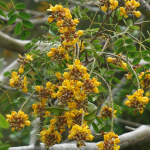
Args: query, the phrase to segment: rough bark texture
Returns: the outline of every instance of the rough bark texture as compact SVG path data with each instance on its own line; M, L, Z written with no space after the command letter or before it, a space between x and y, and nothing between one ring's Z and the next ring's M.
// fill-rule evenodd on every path
M141 126L134 131L127 133L124 134L119 136L120 140L120 148L122 149L129 146L142 143L147 141L150 140L150 126L146 125L143 125ZM50 148L48 149L51 150L79 150L79 148L77 148L75 143L66 143L62 144L57 144L53 146ZM40 147L35 147L34 144L28 146L16 147L12 147L8 149L10 150L36 150L34 149L39 150L45 150L44 146L41 142ZM81 147L80 150L95 150L99 147L96 146L97 143L86 143L86 146Z

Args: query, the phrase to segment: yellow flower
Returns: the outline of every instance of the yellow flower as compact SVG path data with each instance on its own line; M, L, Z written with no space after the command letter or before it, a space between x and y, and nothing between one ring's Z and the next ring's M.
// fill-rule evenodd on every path
M33 58L33 55L25 54L26 58L29 62L30 59L32 61L33 60L32 56Z
M51 51L47 53L48 58L49 57L52 57L53 56L53 52Z
M19 69L19 74L22 74L24 71L24 67L26 66L22 65L21 65Z
M46 85L47 88L49 89L51 86L51 82L47 82Z
M70 74L68 72L64 72L63 77L64 75L64 78L69 80L70 78Z
M62 78L61 77L61 73L59 72L58 72L56 73L55 74L58 79Z
M40 93L41 87L39 86L35 86L37 92L38 90Z
M107 11L108 5L103 5L105 6L101 7L101 10L105 12Z
M75 19L74 18L73 23L78 24L79 22L79 20L77 19Z
M53 22L54 18L50 17L46 20L50 23Z
M28 126L30 126L31 122L29 121L25 121L25 125Z
M141 13L138 11L133 11L133 12L136 17L140 17Z
M111 63L113 60L113 58L109 57L107 58L107 62Z
M83 30L79 30L77 33L78 37L79 36L83 35Z

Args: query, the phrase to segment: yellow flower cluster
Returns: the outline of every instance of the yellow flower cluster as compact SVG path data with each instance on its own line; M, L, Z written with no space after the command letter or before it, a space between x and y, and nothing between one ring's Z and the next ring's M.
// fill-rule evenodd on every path
M49 128L47 130L45 129L40 132L41 135L41 139L44 144L45 142L45 148L47 149L51 146L57 143L60 143L61 139L61 137L62 137L58 131L55 131L55 128L53 124L51 124Z
M143 72L140 73L139 79L142 79L142 80L140 81L140 84L141 84L142 88L147 88L150 87L150 71L147 70L145 73ZM143 78L144 74L145 74L145 77ZM143 79L142 78L143 78Z
M38 101L36 104L32 104L32 108L34 111L33 115L34 113L35 115L36 118L37 116L41 118L44 118L50 116L50 112L45 110L46 106L45 107L46 104L45 103L46 99L42 99L42 102L39 103Z
M119 67L121 67L126 70L129 70L127 68L127 64L118 58L116 58L108 57L107 60L107 62L111 63ZM118 55L121 56L123 55Z
M112 117L112 108L108 106L104 106L102 109L100 116L100 117L104 119L108 117L111 119ZM114 119L116 116L115 115L117 111L118 110L114 110Z
M97 146L100 148L97 150L119 150L120 148L120 146L116 145L120 142L120 138L119 140L118 135L113 132L109 132L108 134L104 135L104 141L97 144Z
M51 82L47 82L46 85L45 89L44 86L35 86L36 91L40 92L38 93L40 94L36 96L39 98L47 98L51 97L52 99L56 97L56 93L53 91L57 88L56 87L54 83L53 86Z
M57 27L59 27L59 32L63 34L60 35L61 39L61 45L58 46L58 48L51 48L50 52L47 53L47 56L56 61L59 61L60 64L62 59L67 59L68 62L70 58L68 53L71 52L73 53L75 48L76 48L76 43L79 42L79 46L81 47L81 51L84 49L83 42L81 46L81 41L79 41L79 37L84 34L83 33L82 29L76 32L76 26L79 22L79 20L77 19L72 19L72 16L70 10L67 8L63 8L63 6L59 4L60 5L55 5L54 8L51 4L50 7L51 8L47 10L52 12L52 15L50 15L47 21L50 23L55 19L57 22Z
M21 65L19 69L19 74L22 74L24 72L25 64L29 63L28 62L33 60L32 56L33 58L33 55L25 54L26 57L22 57L19 53L19 56L20 60L16 60L20 63L21 63Z
M25 92L28 92L27 85L29 82L27 82L27 79L25 75L23 80L22 81L19 74L18 76L18 73L14 71L13 73L12 71L12 75L10 80L9 83L9 84L11 87L15 87L19 89L22 89L24 93Z
M147 105L149 101L148 97L143 97L143 93L144 93L143 89L138 89L134 94L129 96L127 95L128 100L125 102L125 105L129 106L127 107L136 108L134 109L135 113L138 111L142 114L144 110L144 109L146 106L144 105Z
M69 112L70 111L65 112L64 116L66 117L67 121L68 128L71 128L71 126L76 124L81 125L82 119L83 109L78 110L74 109L72 110Z
M98 0L102 3L100 4L104 6L101 7L101 10L106 12L108 9L115 10L113 9L117 8L118 4L118 1L116 0Z
M87 72L87 68L83 66L82 65L80 61L76 59L73 65L69 65L68 68L69 72L64 72L63 77L64 75L65 80L62 82L62 86L59 86L59 89L56 94L59 100L61 105L66 105L68 101L69 102L73 102L73 100L78 104L77 106L79 109L80 102L83 101L87 101L87 95L91 94L92 93L97 93L99 92L97 87L100 85L100 81L99 83L96 78L94 78L91 80L89 75ZM86 110L85 108L84 110Z
M11 114L7 114L7 116L6 114L7 120L10 124L11 129L12 127L12 131L18 131L22 129L22 127L23 129L25 125L28 126L30 126L30 121L28 119L28 115L26 114L21 110L17 113L16 111L11 111Z
M133 14L137 17L140 17L141 13L139 11L135 11L138 6L139 8L140 4L141 3L134 1L136 0L130 0L129 2L129 0L125 2L125 7L120 7L120 15L126 17L124 18L128 18L128 14Z
M70 136L69 134L68 138L73 140L77 140L77 147L81 147L82 146L86 144L82 141L84 140L87 140L92 141L94 137L95 136L91 135L91 132L89 128L86 124L81 125L83 126L75 125L73 126L70 132Z

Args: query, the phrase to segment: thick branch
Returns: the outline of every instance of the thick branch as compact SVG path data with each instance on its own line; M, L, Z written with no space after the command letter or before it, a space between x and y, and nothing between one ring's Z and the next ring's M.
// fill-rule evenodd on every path
M13 38L5 34L0 31L0 47L11 50L18 53L23 54L26 52L28 52L24 49L24 45L29 42L31 41L26 40L24 41L16 39Z
M129 146L134 145L148 141L150 138L150 126L144 125L141 126L134 131L127 133L123 134L119 136L120 140L120 145L121 149L122 149ZM74 143L67 143L62 144L57 144L53 146L48 150L61 150L63 149L68 150L72 149L70 150L77 150L76 144ZM45 150L44 145L45 144L40 144L40 147L35 147L33 144L29 146L16 147L12 147L8 149L11 150L36 150L34 149L39 150ZM96 146L97 143L86 143L86 146L83 146L79 149L82 150L95 150L99 147Z

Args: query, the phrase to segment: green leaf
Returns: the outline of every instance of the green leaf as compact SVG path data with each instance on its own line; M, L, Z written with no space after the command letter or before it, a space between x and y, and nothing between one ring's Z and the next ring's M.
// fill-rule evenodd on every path
M110 20L110 24L112 24L113 21L111 16L109 19Z
M49 30L47 27L43 26L40 27L43 29Z
M133 45L127 45L126 47L128 51L133 52L131 51L136 51L136 47Z
M9 25L14 23L15 22L17 18L17 14L13 14L15 15L12 15L9 19L7 24Z
M113 80L118 83L120 83L122 82L118 79L114 77L113 76Z
M120 106L114 103L113 106L114 104L114 109L117 110L117 114L121 114L123 112L120 110Z
M1 2L0 1L0 5L6 8L7 9L9 9L6 5L5 3Z
M124 41L122 40L124 39L119 39L115 42L115 46L119 46L122 45Z
M0 23L4 24L5 23L1 20L0 19Z
M91 49L89 50L94 49L94 46L91 44L87 42L84 42L83 44L85 47L85 49Z
M70 109L65 108L67 109L55 107L50 107L45 109L48 111L49 111L54 115L60 116L64 111L68 111Z
M78 5L78 13L80 17L81 18L82 18L81 11L80 12L80 7Z
M20 36L21 41L22 40L25 40L26 36L25 30L23 30Z
M0 150L9 150L7 149L11 146L8 144L4 145L2 145L0 146Z
M90 113L86 115L84 115L84 120L89 121L93 120L93 118L94 120L96 115L95 114L96 110L95 110Z
M106 92L105 88L102 86L98 86L99 93L100 91L105 92Z
M30 29L33 29L34 27L33 23L31 23L31 22L27 20L23 20L22 22L24 26Z
M92 125L94 129L98 134L99 130L97 126L93 121L92 124Z
M13 8L10 12L9 10L8 17L11 17L14 13L15 9Z
M136 69L136 73L140 73L143 68L143 66L141 66L141 67Z
M100 40L94 40L93 43L100 43Z
M133 40L131 39L125 39L125 43L130 44L134 43L133 42Z
M150 62L150 57L143 57L144 60L148 62Z
M98 17L98 22L100 23L101 18L99 14Z
M6 16L2 10L0 10L0 15L1 15L6 18Z
M31 32L29 30L25 29L24 31L26 36L30 36Z
M97 105L96 107L93 103L88 102L88 111L89 113L95 111L97 109Z
M8 71L7 71L2 75L7 76L11 75L12 74Z
M143 53L141 54L145 55L150 54L150 51L149 50L145 50L141 52Z
M117 66L113 65L115 64L109 63L110 66L114 68L117 68Z
M99 55L100 62L103 63L104 63L104 59L100 56Z
M137 51L135 52L130 52L127 54L129 58L135 58L136 57L141 53Z
M98 44L94 44L96 45L93 45L96 49L99 48L103 47L102 46Z
M116 52L116 54L120 54L121 53L125 50L125 46L121 46L123 47L119 47Z
M49 33L53 36L55 36L55 33L53 31L49 30Z
M31 15L25 12L19 12L19 16L24 19L30 19L31 17Z
M113 74L115 72L113 71L107 71L106 74Z
M6 121L6 117L5 119L4 117L0 112L0 127L3 128L8 128L9 127L9 123Z
M112 81L112 77L107 77L106 80L108 81Z
M24 9L26 6L26 4L24 3L19 3L15 5L16 9Z
M86 8L82 11L87 12L90 10L87 8Z
M139 64L139 63L141 60L141 58L135 58L132 63L134 65Z
M41 85L43 83L39 80L35 80L35 84L37 85Z
M146 69L149 69L150 68L150 64L148 64L144 65L145 70Z
M137 26L129 26L130 29L139 29L139 27Z
M101 119L96 116L95 118L99 124L103 124Z
M22 29L22 27L21 22L18 22L15 27L15 31L14 29L16 35L20 34L20 33Z
M126 70L125 69L121 67L117 67L119 70L125 72Z
M3 104L10 99L7 98L0 103Z

